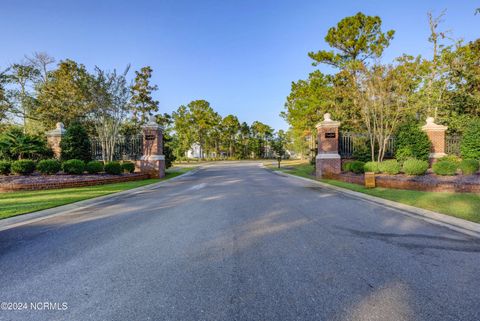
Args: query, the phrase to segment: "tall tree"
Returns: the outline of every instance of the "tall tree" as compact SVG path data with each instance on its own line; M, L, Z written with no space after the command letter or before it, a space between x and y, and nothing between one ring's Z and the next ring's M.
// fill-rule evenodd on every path
M240 124L238 118L233 115L229 115L223 118L221 125L223 142L228 149L228 153L229 157L233 157L235 155L236 149L235 151L236 146L237 138L240 128Z
M159 102L153 99L152 94L154 91L158 90L158 85L151 85L150 82L152 75L153 69L149 66L145 66L139 71L135 71L136 76L135 77L134 83L131 88L131 101L133 117L134 121L141 124L146 122L149 117L154 113L158 111Z
M73 121L84 117L93 110L95 105L93 102L90 89L93 82L93 76L88 73L84 65L76 63L75 61L68 59L59 63L58 68L52 71L48 75L48 81L37 88L38 92L37 98L38 100L38 106L36 113L47 129L54 126L58 122L62 122L67 126Z

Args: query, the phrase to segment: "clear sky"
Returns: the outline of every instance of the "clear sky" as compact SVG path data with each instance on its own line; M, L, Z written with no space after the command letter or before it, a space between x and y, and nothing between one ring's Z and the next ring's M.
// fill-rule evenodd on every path
M464 0L418 0L391 1L383 0L345 1L222 0L120 1L84 0L80 1L66 0L57 1L41 0L0 0L0 28L1 32L0 69L20 60L25 55L37 51L47 52L58 60L69 58L85 64L90 71L96 65L106 69L123 69L129 62L135 70L149 64L154 70L153 82L160 87L155 96L160 102L161 112L170 112L194 99L207 99L222 116L232 113L248 123L259 120L279 129L288 127L279 116L290 89L291 81L305 78L313 69L307 52L327 48L324 40L327 30L342 18L361 11L370 15L379 15L383 20L383 28L396 30L395 38L383 57L386 62L404 53L430 55L431 51L428 36L427 12L448 9L445 21L441 28L450 29L454 37L472 40L480 37L480 15L474 15L475 8L480 7L480 1Z

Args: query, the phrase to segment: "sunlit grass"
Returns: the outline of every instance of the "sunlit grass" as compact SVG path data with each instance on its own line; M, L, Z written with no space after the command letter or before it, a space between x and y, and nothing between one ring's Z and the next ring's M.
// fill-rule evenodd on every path
M427 192L419 191L379 188L370 189L360 185L333 180L322 179L321 181L329 184L370 195L425 209L464 219L475 222L480 223L480 195L472 193ZM290 165L293 167L279 170L290 174L308 178L315 179L314 174L314 166L304 162L303 164L295 165Z
M147 185L155 183L178 176L192 169L190 168L180 168L182 169L167 170L165 178L159 179L148 179L144 180L109 184L85 187L46 190L40 191L25 191L6 193L0 193L0 219L51 208L76 202L92 198L106 195Z

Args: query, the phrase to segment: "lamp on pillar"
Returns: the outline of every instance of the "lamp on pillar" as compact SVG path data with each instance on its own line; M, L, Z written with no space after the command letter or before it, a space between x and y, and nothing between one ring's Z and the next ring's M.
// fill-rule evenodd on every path
M317 125L318 153L316 157L316 177L319 178L332 176L341 173L341 159L338 150L338 139L340 122L332 120L330 114L327 112L324 116L324 120Z
M429 158L430 164L434 163L439 158L446 156L445 149L445 133L448 128L447 126L440 125L435 123L433 117L428 117L426 120L426 124L421 128L427 135L431 143Z
M165 157L163 154L163 128L155 121L155 116L151 116L148 122L142 127L143 133L143 155L139 161L137 161L137 166L142 173L148 173L152 177L157 178L161 178L165 176Z

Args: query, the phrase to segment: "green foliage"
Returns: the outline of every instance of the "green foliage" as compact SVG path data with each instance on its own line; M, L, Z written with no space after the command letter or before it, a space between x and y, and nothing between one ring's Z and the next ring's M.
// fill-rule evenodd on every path
M122 170L122 165L118 162L108 162L104 165L104 169L107 174L115 175L119 175L122 174L123 168Z
M60 143L61 151L62 149L61 156L62 160L77 159L87 162L91 160L91 145L89 137L87 132L83 126L77 122L73 122L67 129Z
M104 171L104 166L103 162L97 161L91 161L86 164L86 171L90 174L97 174Z
M351 171L351 164L353 161L351 160L349 160L342 163L342 171L347 172Z
M45 137L26 134L18 127L12 127L0 134L0 158L12 160L28 158L31 159L40 159L50 157L52 156L52 151L48 148Z
M461 143L461 156L465 159L471 159L480 160L480 117L470 122L467 128L464 132Z
M176 156L174 154L174 147L176 142L174 137L167 133L164 133L163 140L163 145L164 143L163 149L163 153L165 157L165 161L166 169L170 168L175 160L176 160Z
M65 161L62 165L63 171L67 174L78 175L82 174L85 170L85 165L84 161L77 159L72 159Z
M35 163L33 160L23 159L22 160L18 160L13 162L11 165L11 171L16 174L24 175L28 175L32 174L35 170Z
M453 162L448 160L445 160L441 161L437 161L437 162L433 164L432 168L434 173L438 175L446 176L450 176L455 175L458 165L456 162Z
M462 172L465 175L472 175L479 171L480 164L479 166L479 161L470 159L464 159L466 160L462 160L459 164L458 167Z
M371 154L370 145L368 139L365 137L357 136L353 141L353 146L354 150L352 155L353 159L360 161L365 162L371 161L372 157Z
M129 173L133 173L135 170L135 164L132 162L123 162L121 165L123 172Z
M397 160L391 159L393 160L386 160L379 163L379 168L380 172L387 174L394 175L398 174L400 171L400 165Z
M158 86L150 84L150 80L152 76L153 71L150 66L145 66L139 71L135 71L136 76L135 77L134 83L131 88L131 94L132 94L130 102L131 104L133 114L133 118L136 123L145 123L147 120L149 115L153 113L158 111L159 102L154 100L152 97L152 93L158 89Z
M354 173L359 174L364 173L364 169L365 163L361 161L352 161L350 165L350 171Z
M42 174L46 174L50 175L58 173L61 169L61 164L58 160L54 159L49 159L47 160L43 160L39 161L36 167L37 170Z
M6 175L10 174L11 170L11 162L9 161L4 160L0 160L0 175Z
M397 131L395 143L396 143L396 160L403 161L409 158L415 158L421 160L428 161L430 148L431 144L428 137L425 132L423 132L417 124L412 122L408 122L400 126Z
M447 155L442 157L438 159L437 158L437 162L441 162L446 161L454 163L457 165L461 162L461 160L458 156L454 155Z
M366 163L365 163L364 167L364 171L367 172L369 172L380 173L380 169L379 164L378 162L370 161Z
M411 158L404 161L403 164L402 170L405 174L410 175L424 175L428 169L429 165L427 161Z

